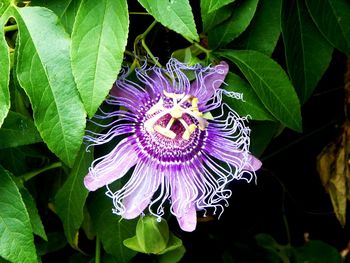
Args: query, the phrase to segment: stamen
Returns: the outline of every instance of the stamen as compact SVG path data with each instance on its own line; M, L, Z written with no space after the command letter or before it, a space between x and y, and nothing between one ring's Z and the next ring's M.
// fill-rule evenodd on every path
M208 125L208 123L206 119L202 117L203 113L199 111L198 104L198 98L194 97L191 95L183 93L179 94L173 93L169 93L163 90L164 95L169 98L173 99L173 104L172 108L165 108L163 104L164 102L162 98L145 113L148 114L156 114L145 122L144 126L147 131L152 133L155 131L168 138L175 139L177 134L170 129L175 121L175 120L179 120L185 130L182 136L183 140L188 140L197 127L197 125L192 123L189 126L183 118L182 119L184 112L191 116L195 118L198 122L198 128L203 131L205 130ZM156 124L160 119L167 114L171 114L171 118L166 127L161 126ZM191 107L186 108L180 107L186 102L191 103ZM158 112L157 114L154 113Z
M166 137L173 139L175 139L176 135L176 133L170 130L171 126L172 126L176 119L172 117L165 128L159 125L155 125L154 128L154 130Z
M185 121L184 119L180 118L179 120L185 129L184 134L183 132L182 138L185 140L189 140L190 136L195 130L198 127L194 124L192 124L188 125Z
M154 128L155 132L156 131L162 135L171 139L175 139L176 135L176 133L172 131L171 130L160 126L161 125L156 125Z

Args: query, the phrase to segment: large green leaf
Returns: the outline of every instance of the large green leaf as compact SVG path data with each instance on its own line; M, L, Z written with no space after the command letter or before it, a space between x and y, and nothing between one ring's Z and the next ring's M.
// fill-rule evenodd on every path
M102 189L94 193L94 197L89 204L89 208L91 216L97 235L100 239L106 252L113 255L118 259L118 263L127 262L137 253L129 249L123 245L123 240L127 239L134 235L137 222L137 220L123 220L118 216L112 213L112 209L113 203L111 199L105 195L105 191L106 190Z
M71 71L69 52L70 42L68 36L58 22L57 17L49 9L38 7L27 7L18 10L14 8L12 9L20 29L19 40L17 51L17 58L16 71L19 82L27 94L31 102L34 114L34 121L43 139L51 150L61 159L70 166L72 166L81 144L85 126L85 112L77 91Z
M258 4L258 0L245 0L234 5L232 14L230 19L224 22L218 26L209 31L208 35L209 47L213 49L224 46L232 41L242 33L247 28L251 21L255 13Z
M304 102L309 98L321 77L327 68L330 62L333 48L324 38L320 33L309 16L305 4L303 0L297 0L295 1L285 1L283 5L282 33L284 42L288 71L294 85L301 101Z
M280 31L281 5L282 0L260 0L257 9L256 13L247 30L232 43L234 48L259 51L269 56L270 56L274 50L280 35Z
M93 151L87 152L86 150L86 146L82 145L77 158L74 164L71 172L67 180L57 193L55 199L56 211L61 220L63 224L64 230L67 240L73 247L78 248L78 244L77 235L79 229L82 223L84 218L83 214L83 210L86 199L88 195L88 190L84 186L83 180L88 171L89 166L93 160Z
M226 85L225 90L230 91L241 93L243 94L243 100L239 100L225 96L223 98L226 103L231 107L241 116L245 116L249 115L253 120L271 120L275 121L276 120L265 107L260 100L251 86L237 75L233 73L229 72L225 80Z
M0 77L1 75L0 82L0 128L2 125L4 120L8 113L10 106L9 81L10 77L10 58L9 49L5 39L4 32L2 28L3 24L7 21L0 20Z
M62 23L65 28L67 33L71 34L76 15L80 4L81 0L61 0L57 1L53 0L32 0L30 4L33 6L38 6L45 7L53 11L60 19Z
M47 238L44 227L37 209L34 198L31 195L27 189L23 187L20 190L21 195L28 212L33 232L35 234L39 236L47 242Z
M0 14L1 16L10 5L11 4L11 0L0 0Z
M22 152L20 147L15 147L17 148L8 148L0 150L0 165L4 167L5 169L10 171L12 174L17 175L21 175L28 171L28 166L26 162L26 156L24 152L23 151ZM22 165L17 165L20 164Z
M71 34L73 29L73 27L75 20L80 4L83 1L81 0L71 0L70 4L60 18L62 23L65 28L67 33Z
M230 3L234 2L236 0L201 0L201 2L207 2L208 7L208 11L209 13L214 11L224 6L225 6Z
M188 0L156 0L158 1L150 0L138 0L139 3L159 22L164 26L192 40L199 41L199 37L197 32L191 7Z
M275 136L278 132L281 125L280 124L276 122L266 121L253 121L249 123L249 127L251 130L251 134L250 138L251 138L250 150L254 155L255 156L260 157Z
M0 242L0 256L12 262L21 262L25 263L38 262L35 249L32 229L27 211L17 187L11 178L11 176L0 166Z
M209 12L209 6L211 2L212 1L205 0L201 0L200 4L201 10L201 15L203 27L203 32L207 32L217 25L229 18L232 12L231 8L227 8L226 6L218 9L210 13Z
M300 104L295 91L286 74L283 70L277 63L267 56L259 52L246 50L238 51L228 50L220 52L218 54L234 62L242 72L247 79L262 102L272 115L283 124L292 129L297 131L301 131L301 119Z
M18 113L10 111L7 117L4 122L3 126L0 129L0 149L25 145L41 142L42 140L32 120Z
M92 117L107 95L117 77L120 70L128 34L128 13L126 0L103 0L99 1L89 0L83 0L78 11L72 34L72 43L71 50L73 74L76 82L86 110L89 116Z
M324 35L332 45L341 51L350 56L350 3L348 0L306 0L307 7L312 17L318 28Z
M70 4L73 0L61 0L57 1L53 0L31 0L30 4L33 6L38 6L45 7L51 10L59 17L61 17L65 12Z

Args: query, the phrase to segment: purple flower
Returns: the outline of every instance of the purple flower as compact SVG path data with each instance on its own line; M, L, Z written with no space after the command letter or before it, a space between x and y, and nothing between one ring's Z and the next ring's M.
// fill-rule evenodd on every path
M103 119L111 118L112 122L108 125L109 129L106 134L93 134L85 137L93 145L104 144L123 134L123 138L110 153L94 161L84 181L86 188L92 191L109 184L123 177L129 170L133 169L130 179L122 188L114 192L107 186L107 195L112 198L115 207L113 212L127 219L135 218L148 207L151 214L160 216L164 214L163 205L169 198L171 213L176 216L181 228L186 231L193 231L196 226L196 210L213 208L215 214L218 210L223 211L223 204L228 205L227 199L232 195L227 186L232 179L246 179L249 183L255 176L254 171L260 168L261 162L249 153L250 131L245 125L246 118L240 117L221 100L223 95L240 98L241 94L226 91L220 88L228 71L228 64L223 62L213 67L203 67L199 65L189 66L171 58L164 69L156 67L136 69L136 75L141 85L134 83L123 76L117 80L106 102L116 108L110 113L103 112L95 117ZM191 84L188 75L194 79Z

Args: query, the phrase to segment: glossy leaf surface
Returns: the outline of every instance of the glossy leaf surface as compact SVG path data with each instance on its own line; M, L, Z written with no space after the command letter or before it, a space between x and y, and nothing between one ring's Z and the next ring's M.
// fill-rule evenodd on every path
M78 89L86 110L91 119L100 105L107 95L117 77L120 70L127 39L129 26L127 4L126 0L103 0L99 1L89 0L83 0L79 8L75 21L72 34L72 44L71 48L72 66L73 73Z
M20 32L19 37L19 46L16 50L18 55L16 71L19 82L27 94L30 99L34 113L34 121L43 139L51 150L66 163L71 166L73 164L81 144L85 126L85 111L79 97L71 71L69 51L70 45L70 41L62 26L58 26L57 16L47 9L39 7L27 7L19 10L15 9L13 11L19 25Z
M247 79L257 95L265 106L275 118L288 127L297 131L301 131L301 119L300 104L295 91L286 74L280 66L274 61L265 55L255 51L240 51L227 50L219 53L219 55L225 57L235 63Z
M178 0L174 1L164 0L159 0L155 1L151 0L138 0L141 5L159 22L164 26L180 34L189 39L199 41L199 37L196 28L193 15L192 13L192 9L188 0Z

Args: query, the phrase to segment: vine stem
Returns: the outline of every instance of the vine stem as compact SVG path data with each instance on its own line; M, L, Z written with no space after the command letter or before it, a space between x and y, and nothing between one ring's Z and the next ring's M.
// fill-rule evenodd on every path
M4 27L4 31L5 33L8 32L17 30L18 28L17 24L13 25L7 26Z
M291 237L289 225L285 209L285 200L286 190L284 185L283 186L282 206L283 220L284 223L288 245L291 245Z
M156 65L159 67L163 67L156 58L148 47L145 40L146 38L146 37L153 28L157 23L157 21L153 21L151 25L140 35L137 37L136 38L134 45L134 51L136 55L136 45L140 40L142 46L154 63Z
M100 263L101 253L101 244L98 236L96 234L96 240L95 255L95 263Z
M151 15L149 13L145 12L129 12L130 15Z
M211 50L205 48L199 44L199 43L192 40L184 36L183 37L194 46L196 47L208 56L211 52Z
M20 177L23 181L27 181L40 174L48 170L54 169L57 168L62 167L62 163L60 162L55 162L43 168L33 171L26 173L20 176Z

